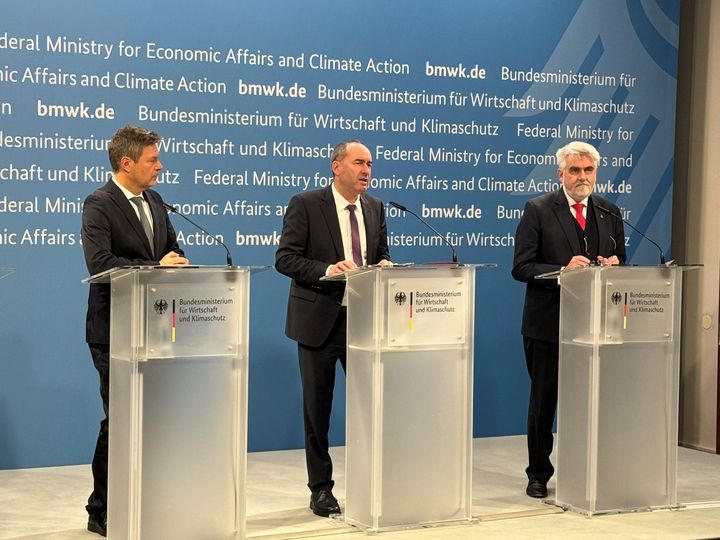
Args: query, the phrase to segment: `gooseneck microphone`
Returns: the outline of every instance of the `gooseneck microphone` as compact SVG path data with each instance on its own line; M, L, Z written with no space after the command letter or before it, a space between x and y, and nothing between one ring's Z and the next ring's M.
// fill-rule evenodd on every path
M389 204L395 208L404 212L408 212L415 217L431 230L448 245L452 251L452 262L457 264L458 260L457 255L455 249L445 236L444 236L422 218L414 212L402 205L392 201L388 201Z
M665 265L666 263L664 253L661 247L654 241L648 237L642 232L625 219L620 215L604 207L594 203L594 207L620 220L629 226L635 231L639 234L645 239L651 243L658 249L660 258L660 264Z
M190 223L209 237L218 244L222 245L226 251L227 262L227 266L232 267L233 265L231 254L228 248L225 243L221 240L219 236L216 236L210 233L181 212L175 207L164 202L162 203L166 210L178 215Z

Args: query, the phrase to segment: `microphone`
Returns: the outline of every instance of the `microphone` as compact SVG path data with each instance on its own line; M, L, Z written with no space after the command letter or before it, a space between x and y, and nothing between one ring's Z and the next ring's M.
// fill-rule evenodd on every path
M392 201L388 201L389 204L395 208L404 212L407 212L414 216L425 225L429 228L449 246L452 251L452 262L457 264L458 260L457 255L455 250L451 243L438 231L417 214L402 205Z
M163 201L162 203L166 210L178 215L190 223L209 237L213 239L216 243L220 244L225 248L226 252L227 262L227 266L232 267L233 265L232 258L229 250L225 243L217 236L213 235L182 213L175 207L166 203Z
M648 237L642 232L625 219L620 215L604 207L597 204L593 203L596 208L620 220L629 226L635 231L639 234L645 239L651 243L658 249L660 258L660 264L665 265L666 263L664 253L661 247L654 241Z

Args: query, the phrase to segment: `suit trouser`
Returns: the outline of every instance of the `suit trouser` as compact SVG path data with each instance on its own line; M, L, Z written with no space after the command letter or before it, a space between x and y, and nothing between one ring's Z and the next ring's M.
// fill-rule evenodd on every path
M88 513L100 515L107 511L108 463L108 435L109 423L108 419L109 407L109 344L89 344L93 362L99 374L100 391L105 417L100 423L100 428L92 463L93 483L93 491L90 496L86 508Z
M328 338L320 347L309 347L298 343L299 362L303 393L303 404L306 460L308 475L308 486L313 492L325 486L331 488L335 485L332 476L333 469L329 449L328 437L337 362L339 360L344 372L346 368L346 313L343 308Z
M553 446L553 435L552 430L556 411L558 391L558 359L559 349L558 344L525 337L523 338L527 369L531 380L531 385L528 410L527 439L529 464L525 471L530 480L538 480L546 484L555 471L550 459Z

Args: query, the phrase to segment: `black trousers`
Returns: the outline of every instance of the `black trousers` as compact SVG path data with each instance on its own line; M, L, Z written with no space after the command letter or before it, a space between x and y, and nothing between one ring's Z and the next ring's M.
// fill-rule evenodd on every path
M326 342L319 347L308 347L298 343L299 364L303 393L303 405L305 440L305 449L308 478L308 487L313 491L326 487L332 489L334 482L332 478L333 467L329 451L328 437L337 362L339 361L344 372L346 368L346 314L344 309L340 314Z
M105 417L100 423L100 428L92 463L93 483L93 491L90 496L86 508L89 514L103 515L107 510L108 462L108 436L109 422L108 418L109 408L109 344L88 344L94 364L99 374L100 390Z
M559 344L523 337L527 369L531 380L531 385L528 410L527 433L528 456L529 462L526 472L529 480L538 480L546 484L554 473L554 468L550 460L550 455L553 448L553 436L552 429L556 412L558 391L558 362Z

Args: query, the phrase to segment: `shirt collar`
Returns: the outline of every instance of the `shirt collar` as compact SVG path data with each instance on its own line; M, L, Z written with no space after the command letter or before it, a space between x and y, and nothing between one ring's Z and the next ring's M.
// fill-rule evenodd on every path
M137 196L120 184L117 180L113 174L112 179L112 180L115 184L122 192L126 197L129 201L130 200ZM144 199L144 197L142 193L138 195Z
M331 186L333 196L336 208L337 208L338 212L345 210L349 204L354 204L359 211L361 208L361 198L359 195L355 203L351 203L344 198L335 187L334 182Z
M564 186L564 184L562 188L562 189L568 204L570 208L574 208L573 207L577 202L569 196ZM584 208L588 208L589 199L590 195L581 201L578 201L586 207Z

